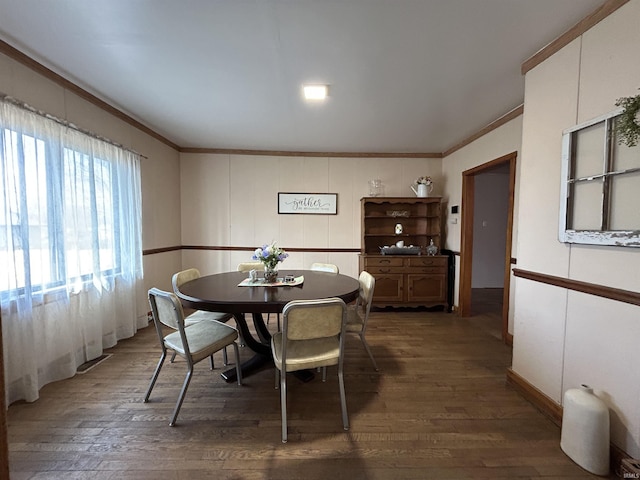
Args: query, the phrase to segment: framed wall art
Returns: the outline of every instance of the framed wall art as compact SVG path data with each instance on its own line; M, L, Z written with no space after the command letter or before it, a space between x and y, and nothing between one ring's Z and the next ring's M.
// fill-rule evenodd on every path
M333 215L337 214L337 193L300 193L278 192L278 214L306 214Z

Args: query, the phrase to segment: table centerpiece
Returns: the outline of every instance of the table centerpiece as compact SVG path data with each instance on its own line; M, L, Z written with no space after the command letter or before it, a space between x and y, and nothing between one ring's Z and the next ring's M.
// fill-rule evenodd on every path
M278 269L278 264L289 256L282 248L278 247L275 241L270 244L266 244L255 250L252 259L262 262L264 265L264 278L266 283L274 283L277 281Z

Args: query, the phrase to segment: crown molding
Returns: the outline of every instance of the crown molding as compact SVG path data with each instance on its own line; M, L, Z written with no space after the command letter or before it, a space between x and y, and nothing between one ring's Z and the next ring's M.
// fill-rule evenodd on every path
M461 149L476 140L523 114L524 110L524 103L503 115L486 126L457 144L442 153L442 157L444 158Z
M266 156L323 157L367 158L442 158L442 153L432 152L423 153L419 152L360 152L310 151L265 150L235 149L204 148L183 147L178 150L182 153L211 154L226 154Z
M3 40L0 40L0 53L4 54L66 89L110 114L156 139L176 150L180 150L177 145L137 120L94 95L25 54Z
M626 4L630 0L607 0L598 8L588 15L566 32L556 39L544 47L523 63L521 67L521 72L523 76L529 71L550 57L598 23Z

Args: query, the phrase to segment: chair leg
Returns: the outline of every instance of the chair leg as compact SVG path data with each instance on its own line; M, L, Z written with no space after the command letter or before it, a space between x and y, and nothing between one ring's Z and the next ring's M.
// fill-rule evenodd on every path
M210 369L213 370L215 369L213 354L212 356L211 354L210 359Z
M287 443L287 410L286 387L286 372L281 372L280 377L280 389L281 405L282 427L282 443Z
M169 424L170 426L174 426L188 388L193 372L193 365L189 365L187 373L178 400L176 404L172 418Z
M322 381L325 382L326 382L326 378L327 368L328 367L324 366L322 368Z
M341 404L343 424L344 430L349 430L349 423L347 410L346 399L342 366L339 366L338 374L340 391Z
M373 356L370 348L363 334L359 334L361 340L374 366L375 371L379 371L378 365L377 364Z
M166 358L166 350L164 350L160 358L153 375L149 386L143 401L144 403L148 402L152 389L153 389L159 375L161 369Z
M227 350L225 346L223 349L223 365L226 366L228 365L228 361Z
M278 313L277 316L277 331L280 332L281 330L281 326L280 313Z
M240 362L239 351L238 346L236 342L233 342L233 344L235 356L236 372L237 376L237 383L238 385L242 385L242 374ZM225 348L225 355L226 353L226 346Z
M174 363L175 357L176 357L176 353L175 350L172 354L172 356L170 360L170 363Z

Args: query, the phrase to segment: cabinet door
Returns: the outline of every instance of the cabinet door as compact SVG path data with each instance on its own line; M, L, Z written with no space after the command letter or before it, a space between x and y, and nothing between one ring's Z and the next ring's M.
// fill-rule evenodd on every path
M408 292L407 298L408 302L418 302L436 304L445 304L447 301L447 289L446 274L407 274Z
M374 273L375 281L376 281L374 289L373 304L398 303L403 301L404 282L402 274L384 274Z

